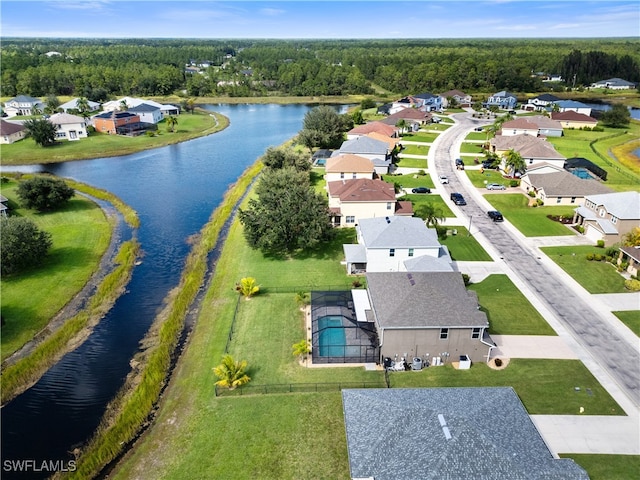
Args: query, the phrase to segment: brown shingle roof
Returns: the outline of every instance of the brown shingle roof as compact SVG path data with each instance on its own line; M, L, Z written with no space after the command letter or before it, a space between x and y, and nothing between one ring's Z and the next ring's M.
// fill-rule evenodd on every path
M325 171L328 173L343 172L373 173L375 169L373 163L370 159L354 154L343 154L326 159Z
M348 134L359 135L365 135L374 132L390 137L396 133L398 129L393 126L383 123L379 121L373 121L356 127L349 131Z
M556 112L552 113L552 119L559 121L575 121L582 122L597 123L597 120L585 114L579 113L572 110L562 112Z
M387 202L396 200L394 185L388 183L378 179L353 179L351 180L328 182L329 195L332 197L338 197L341 202Z
M0 135L11 135L19 132L24 130L25 128L23 125L15 123L4 121L6 120L0 120Z

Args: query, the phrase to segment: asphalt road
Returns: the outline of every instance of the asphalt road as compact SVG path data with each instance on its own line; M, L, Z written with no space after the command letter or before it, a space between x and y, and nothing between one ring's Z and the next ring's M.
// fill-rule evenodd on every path
M429 156L435 160L434 167L439 175L448 175L450 185L443 185L447 199L450 193L455 191L464 194L467 206L458 207L473 221L474 229L479 230L494 247L504 261L537 296L539 300L550 310L573 337L610 376L636 407L640 406L640 352L629 340L624 338L595 310L591 307L587 299L579 295L543 264L537 256L502 224L492 222L488 217L485 209L476 202L464 183L459 180L455 172L454 161L456 154L456 147L473 127L488 124L488 121L472 119L470 114L458 114L454 117L460 122L444 132L433 145L434 155Z

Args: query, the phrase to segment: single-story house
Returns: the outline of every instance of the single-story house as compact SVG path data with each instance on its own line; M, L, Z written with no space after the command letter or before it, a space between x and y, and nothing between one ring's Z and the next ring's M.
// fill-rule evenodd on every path
M439 95L441 97L441 101L443 108L447 108L449 104L449 98L454 99L459 107L470 107L473 101L472 96L461 91L456 89L444 92Z
M400 120L404 120L407 125L407 131L417 131L422 126L432 122L433 116L432 114L419 109L407 108L408 109L403 109L395 113L389 115L379 121L386 124L394 126L397 125Z
M489 97L487 101L483 105L487 108L492 106L496 106L501 109L506 110L516 109L515 108L517 104L517 97L513 94L507 91L502 91L496 93Z
M344 154L342 155L334 156L327 159L325 165L325 178L326 182L340 181L347 179L354 179L363 178L374 179L375 169L373 162L368 158L352 154Z
M366 272L366 278L370 309L363 311L366 316L374 321L380 344L381 363L387 358L440 357L442 362L455 361L464 355L473 362L489 362L491 351L495 346L488 333L489 324L486 314L480 310L476 292L466 289L461 272Z
M147 103L141 103L137 105L129 108L128 107L128 112L138 115L140 117L140 121L144 123L155 124L159 123L164 118L161 109L157 106Z
M398 138L398 130L395 126L389 125L379 121L373 121L355 127L347 132L347 139L349 140L357 137L366 135L374 132L385 136L389 138Z
M70 111L78 111L78 102L79 98L75 98L63 104L58 107L65 113L70 113ZM87 100L88 110L91 111L96 111L100 109L100 103Z
M426 92L415 95L414 97L422 101L422 105L420 108L427 112L434 111L441 111L443 107L442 106L442 97L431 93Z
M93 116L92 121L96 131L104 133L115 134L134 134L142 131L143 127L139 116L127 111L122 112L118 111L109 111Z
M563 133L563 129L561 123L545 116L535 115L537 116L522 117L503 123L502 128L502 135L509 136L524 134L536 136L555 137L561 137Z
M18 123L11 122L3 120L0 120L0 143L5 144L10 144L25 138L26 134L26 129L22 124Z
M333 153L334 156L345 154L353 154L368 158L373 161L377 171L383 173L388 173L391 162L391 149L389 143L387 142L365 136L360 136L353 139L343 142L339 150Z
M636 89L636 84L620 78L609 78L611 79L602 80L591 84L591 88L602 88L615 90Z
M635 227L640 226L640 192L628 191L586 196L583 205L577 208L574 215L574 223L584 226L584 235L593 241L604 240L606 247L622 241L624 236Z
M42 100L26 95L19 95L5 102L3 111L8 117L19 116L27 116L34 115L36 110L40 112L44 111L45 104Z
M361 218L356 228L358 244L343 244L345 259L348 274L367 272L442 271L453 271L452 262L448 249L439 243L435 229L429 229L423 220L417 217L397 216L387 216L389 217Z
M592 128L597 126L598 120L588 115L571 110L568 110L563 112L552 112L550 117L554 120L560 122L563 128L577 129L584 128Z
M620 265L626 262L628 265L626 271L631 275L637 277L640 269L640 246L624 246L620 248L620 252L619 257L617 262L619 266Z
M529 99L527 103L522 106L523 110L530 111L539 111L543 110L552 105L561 99L551 94L546 93L530 99Z
M460 480L534 479L557 480L589 480L587 472L570 458L559 458L551 451L512 387L447 387L439 388L342 389L343 410L351 480L439 480L443 479Z
M591 115L591 107L580 102L572 100L561 100L554 103L557 105L559 112L573 111L589 116Z
M556 205L573 205L581 203L585 196L608 193L612 192L612 190L598 181L593 179L584 179L577 176L564 170L551 173L532 173L529 171L521 177L521 183L520 187L527 192L531 191L535 192L537 198L541 199L547 206Z
M410 201L400 201L396 199L394 185L378 179L363 179L356 179L328 182L327 187L329 195L328 205L331 212L331 220L333 225L337 227L343 226L355 227L362 218L383 217L398 215L413 216L413 209Z
M50 116L48 120L51 123L56 127L56 139L65 139L70 141L74 141L88 137L85 118L67 113L57 113Z
M538 163L546 163L555 165L560 169L562 168L566 159L563 155L556 151L552 144L543 139L534 136L521 134L513 136L496 135L490 142L490 147L492 151L498 155L503 157L509 150L513 150L519 153L525 161L527 169ZM503 160L502 170L506 172L506 166Z

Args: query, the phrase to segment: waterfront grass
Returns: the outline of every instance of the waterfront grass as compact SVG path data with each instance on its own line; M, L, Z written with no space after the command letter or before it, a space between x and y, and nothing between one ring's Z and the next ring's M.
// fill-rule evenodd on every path
M618 318L638 336L640 337L640 310L634 310L632 311L617 311L611 312Z
M128 241L123 243L114 261L118 266L103 278L89 302L87 307L71 318L65 321L61 327L56 329L35 346L32 352L4 368L0 378L1 386L1 403L4 404L32 385L53 365L68 351L88 336L90 328L96 325L100 320L110 309L123 291L130 278L140 245L135 241Z
M492 274L480 282L471 284L469 288L477 293L481 308L487 315L490 324L489 333L503 335L557 335L552 328L521 292L512 282L507 275L499 274Z
M160 123L155 136L151 137L144 135L132 137L99 133L92 133L88 138L84 138L77 141L60 141L50 147L39 147L30 137L14 143L2 146L2 161L4 165L25 165L62 162L73 160L98 158L108 156L120 156L177 143L213 133L222 129L228 125L228 119L217 113L211 113L197 110L195 114L183 114L178 117L178 123L173 133L167 131L164 122Z
M635 478L640 478L640 455L634 455L594 454L560 454L560 458L571 458L578 464L588 472L590 480L627 480Z
M604 255L603 249L592 246L559 246L555 247L546 247L540 248L543 252L573 278L577 282L590 293L594 294L607 293L622 293L627 291L624 286L625 278L617 272L616 267L609 262L603 261L590 261L585 258L587 254L597 254Z
M519 193L517 194L486 194L485 197L492 205L497 210L501 211L505 218L510 222L524 235L528 237L541 236L552 236L571 235L575 233L564 225L547 218L547 215L562 215L572 217L574 212L575 207L571 206L556 206L532 207L528 207L528 197Z
M457 230L456 235L450 234L444 239L440 239L440 243L448 247L452 259L456 261L492 261L491 257L474 237L470 235L467 228L462 226L449 227L449 230Z
M96 269L109 244L111 227L102 210L93 202L78 196L73 197L65 206L54 212L40 213L20 207L16 191L18 182L12 180L2 185L2 194L10 200L11 215L29 218L41 229L51 233L53 244L42 264L23 272L2 277L2 314L6 323L2 328L2 361L14 353L43 329L53 316L81 290Z

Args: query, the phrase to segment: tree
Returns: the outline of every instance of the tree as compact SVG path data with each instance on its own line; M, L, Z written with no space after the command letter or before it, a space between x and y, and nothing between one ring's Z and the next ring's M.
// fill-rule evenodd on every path
M58 208L74 196L74 190L66 184L63 180L51 177L37 176L20 183L17 189L17 195L27 208L35 209L41 212L52 210Z
M445 220L444 214L441 208L437 207L431 203L427 203L420 206L419 214L421 217L424 216L427 227L431 226L435 228L442 222Z
M631 117L630 113L627 107L622 104L614 104L610 110L602 114L601 119L602 124L611 127L615 128L619 128L624 127L629 125Z
M322 105L311 110L305 114L303 125L303 130L308 130L314 132L318 132L318 137L321 142L315 146L322 148L338 148L344 140L344 133L352 128L354 124L350 115L346 114L339 114L333 107Z
M396 122L395 126L400 129L400 133L403 134L405 131L408 125L406 120L404 119L400 119Z
M293 355L298 356L300 361L307 358L306 356L311 350L309 343L307 339L304 339L299 342L292 345L293 350Z
M312 248L322 242L331 238L334 233L331 226L328 206L325 197L313 190L309 183L308 173L296 171L292 166L279 169L269 169L264 172L256 187L256 198L250 198L247 209L240 209L239 217L244 229L244 235L250 246L272 254L288 254L300 249Z
M45 119L28 119L23 124L27 136L33 138L36 144L45 147L51 146L56 144L56 128L52 123Z
M119 109L121 111L127 111L129 107L125 99L124 99L120 101L118 110Z
M240 361L236 362L231 355L227 354L222 357L222 363L213 369L214 374L220 379L214 383L218 386L232 390L249 382L250 378L245 372L247 365L247 361Z
M40 264L45 257L52 244L51 235L47 232L40 230L32 220L22 217L10 217L0 219L0 256L1 273L4 275L18 272L26 268Z
M640 246L640 227L635 227L623 237L623 246Z
M296 139L297 143L301 144L308 148L311 155L313 152L313 148L327 142L323 139L325 138L319 131L315 130L306 130L302 129L298 134Z
M76 107L78 111L83 118L88 118L90 115L90 106L87 98L85 97L79 97L76 103Z
M240 282L236 284L236 290L241 294L248 300L252 296L259 292L260 288L257 284L256 279L252 277L245 277L240 280Z
M519 153L512 149L510 149L504 156L506 169L510 176L515 177L516 173L524 173L526 170L526 162Z
M166 117L166 122L168 130L173 133L174 131L175 125L177 125L178 121L177 117L173 115L170 115Z
M298 171L309 171L311 167L311 164L307 156L288 147L269 147L261 158L262 162L268 167L274 169L280 169L288 166L293 167Z
M47 96L46 101L45 113L50 114L56 113L61 104L61 103L57 96L53 94L51 94Z

